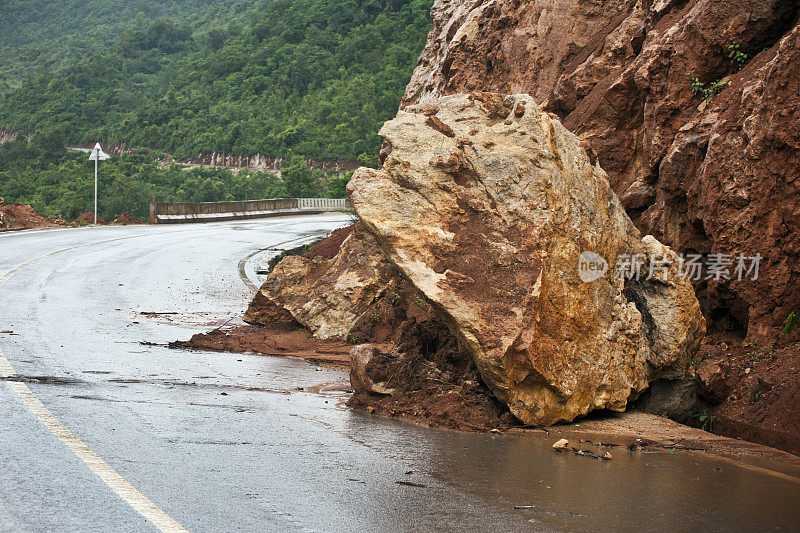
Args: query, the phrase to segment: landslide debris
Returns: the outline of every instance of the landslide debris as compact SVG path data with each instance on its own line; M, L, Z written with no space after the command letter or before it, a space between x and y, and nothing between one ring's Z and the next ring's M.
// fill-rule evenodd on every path
M145 223L142 220L126 212L124 212L110 223L112 225L140 225Z
M397 416L428 424L456 429L485 430L517 424L506 407L496 400L483 382L472 358L421 293L386 260L375 239L360 223L355 223L342 243L341 231L305 252L305 256L289 255L279 262L252 301L244 319L263 328L246 331L239 329L210 336L195 336L190 343L193 348L217 346L221 349L247 346L260 353L277 353L262 343L279 342L285 329L294 333L314 331L317 352L340 352L341 342L347 343L346 353L354 383L359 383L348 405L376 413ZM315 250L332 248L338 240L342 246L331 260L316 255ZM320 360L303 352L307 347L298 343L299 356ZM254 342L248 336L263 340Z
M274 268L261 288L260 293L263 297L287 311L300 323L307 327L320 339L335 337L344 338L367 309L392 283L394 269L384 258L378 249L374 239L360 224L344 241L337 255L331 259L326 259L322 256L309 257L294 255L285 257ZM255 319L253 312L245 315L246 322L254 323Z
M523 423L540 424L568 421L596 409L622 410L657 378L682 378L705 333L705 324L691 284L678 275L679 260L673 252L648 235L643 240L609 186L604 171L590 162L577 137L540 109L529 95L474 94L445 97L407 108L380 130L385 143L381 170L359 168L347 188L358 215L387 258L438 312L479 369L483 382ZM662 268L653 279L624 280L612 270L592 281L579 276L579 262L586 251L614 266L624 256L641 258L645 274L657 262ZM428 119L434 116L454 134L448 135Z
M772 341L789 313L800 308L800 189L797 181L800 165L800 3L792 0L737 1L669 0L654 2L638 0L580 0L519 2L512 0L435 0L432 10L434 25L404 97L402 106L419 104L440 96L479 90L531 94L544 110L558 114L568 130L576 133L607 174L612 187L637 227L680 253L716 253L762 257L758 279L739 282L731 264L729 276L717 279L701 277L694 283L711 332L733 332L749 341ZM696 78L705 88L716 83L718 95L693 91L689 82Z
M561 117L565 126L580 137L591 158L596 157L636 227L682 254L725 254L762 257L758 279L738 280L732 263L729 276L706 279L705 272L693 283L712 337L709 344L726 348L704 350L705 365L724 368L715 374L712 397L722 397L722 403L707 410L742 426L741 437L779 444L782 432L797 432L800 409L792 401L798 363L789 344L779 350L787 369L767 364L759 371L763 380L776 384L768 395L774 401L742 405L741 394L729 392L729 384L753 380L738 361L756 345L781 344L780 330L790 313L800 310L800 186L800 4L793 0L738 1L670 0L655 2L636 0L587 1L435 0L432 10L433 26L401 106L420 104L443 95L485 90L501 93L530 93L542 108ZM717 86L718 94L693 91L689 82L695 79L704 87ZM783 407L769 414L760 410L769 403ZM723 431L723 424L713 424L713 431ZM724 432L736 436L734 428Z
M76 226L81 226L90 225L94 224L94 212L87 212L80 215L74 220L71 223L71 225ZM108 223L98 215L97 218L97 224L104 225Z
M42 215L38 213L29 205L23 205L18 203L6 204L4 199L0 197L0 231L49 227L57 227L67 225L59 218L53 219Z

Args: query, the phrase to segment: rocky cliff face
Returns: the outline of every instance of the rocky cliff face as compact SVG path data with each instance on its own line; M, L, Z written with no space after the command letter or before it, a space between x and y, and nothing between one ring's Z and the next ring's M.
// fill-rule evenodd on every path
M434 26L402 103L405 107L444 95L484 89L504 93L529 93L542 108L561 117L566 128L580 136L591 155L595 154L631 218L643 233L651 234L682 253L762 254L758 281L698 280L695 285L712 328L758 337L774 331L792 310L800 308L800 207L798 174L800 162L800 95L798 3L792 0L532 0L437 0L432 11ZM707 100L690 90L689 79L695 77L707 88L720 79L725 89ZM731 54L736 48L748 57Z
M678 275L678 256L651 237L642 239L609 186L605 174L580 147L580 140L539 108L530 96L478 93L429 100L423 104L408 107L380 130L385 140L380 170L358 169L347 189L361 221L376 238L387 259L431 302L474 359L485 383L516 417L529 424L548 424L577 417L595 409L623 410L653 379L682 377L704 334L704 323L691 284ZM642 275L626 279L613 268L629 256L638 258ZM581 273L579 267L586 254L611 270ZM656 262L665 268L654 271Z

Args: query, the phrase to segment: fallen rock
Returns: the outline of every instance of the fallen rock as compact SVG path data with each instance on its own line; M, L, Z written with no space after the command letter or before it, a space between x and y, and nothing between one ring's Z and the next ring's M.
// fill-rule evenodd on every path
M690 412L695 409L698 400L697 389L697 383L694 379L686 378L687 379L669 380L665 379L654 381L646 393L636 402L636 406L641 410L648 413L684 422L688 421Z
M293 324L301 326L288 311L277 305L273 302L260 290L255 295L251 301L243 317L243 321L251 325L268 326L276 323Z
M731 386L727 380L727 373L722 365L718 362L709 360L700 364L695 373L695 377L698 384L698 394L705 400L712 404L719 404L727 398L731 391Z
M568 449L569 447L569 441L566 439L562 438L556 442L552 445L552 448L558 451L563 451Z
M529 424L549 424L583 415L594 409L622 410L657 378L681 379L704 335L705 325L691 284L678 275L679 261L675 253L648 235L643 240L610 188L604 170L590 162L577 137L538 107L530 96L480 93L431 99L421 106L411 106L383 126L383 164L380 170L360 168L347 186L353 206L385 255L437 310L473 357L485 383L519 420ZM607 269L626 257L640 260L643 272L655 271L653 279L626 280ZM588 257L594 264L579 271L579 262Z
M367 371L367 367L378 353L377 348L371 344L362 344L353 347L351 351L350 378L354 389L382 395L390 395L395 391L384 383L380 382L373 382Z
M384 258L374 238L361 227L357 227L344 241L338 254L334 259L327 260L321 257L310 259L300 256L287 256L278 263L268 277L259 292L264 298L289 312L297 321L310 329L317 338L347 337L349 331L374 300L380 297L394 281L394 269ZM247 321L257 321L257 311L248 312Z
M450 94L487 90L503 93L530 93L543 108L558 115L596 154L614 189L638 227L681 253L732 254L731 275L715 280L698 279L695 286L711 331L734 331L750 340L773 339L788 314L800 306L800 191L796 179L800 172L800 3L790 0L736 1L603 1L434 0L432 11L433 27L401 104L407 107ZM737 255L762 258L759 276L739 282ZM716 82L727 82L720 94L706 99L690 90L688 80L694 77L706 87ZM745 56L736 60L731 46Z

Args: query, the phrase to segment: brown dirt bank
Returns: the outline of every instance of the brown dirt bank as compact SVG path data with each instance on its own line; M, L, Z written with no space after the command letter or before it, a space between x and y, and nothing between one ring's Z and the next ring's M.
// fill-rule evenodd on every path
M94 224L94 212L86 212L77 217L76 219L71 222L72 225L81 226ZM107 224L107 222L98 215L97 220L97 224Z
M0 198L0 231L66 226L65 222L59 218L54 219L41 215L34 210L32 206L15 203L6 205L3 198Z
M330 236L316 243L312 244L304 254L306 258L311 259L318 257L326 259L333 259L338 253L344 240L352 233L356 225L352 225L334 230Z
M227 330L215 329L208 333L195 334L189 341L178 341L171 343L169 347L242 353L257 353L266 355L295 357L305 359L338 370L345 371L349 370L350 344L337 340L320 340L315 338L308 329L297 323L287 312L268 302L264 301L259 305L265 326L242 326Z
M746 343L736 337L721 335L712 336L699 354L696 374L701 387L700 396L710 404L706 411L714 418L710 430L715 433L760 443L800 455L800 381L797 376L800 369L800 345L797 341L797 332L788 337L783 336L772 342L758 342Z
M145 224L142 220L126 212L125 212L119 216L111 222L111 225L136 225Z

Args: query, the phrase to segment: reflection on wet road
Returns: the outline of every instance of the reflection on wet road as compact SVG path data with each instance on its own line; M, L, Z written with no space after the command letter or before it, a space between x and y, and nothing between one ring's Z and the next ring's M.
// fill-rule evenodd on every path
M0 347L23 382L59 421L152 502L186 528L201 531L461 530L474 528L487 530L712 529L793 529L800 521L800 485L702 455L615 451L611 462L552 452L549 440L431 430L345 410L343 393L320 385L345 380L346 375L296 360L236 354L173 351L158 345L214 326L238 321L252 293L241 275L255 283L256 253L240 267L240 261L257 251L347 224L347 216L332 215L171 227L86 228L0 235L0 277L34 258L44 257L12 274L0 288L0 332ZM0 530L61 531L155 530L155 526L135 511L35 418L11 389L9 379L0 383Z

